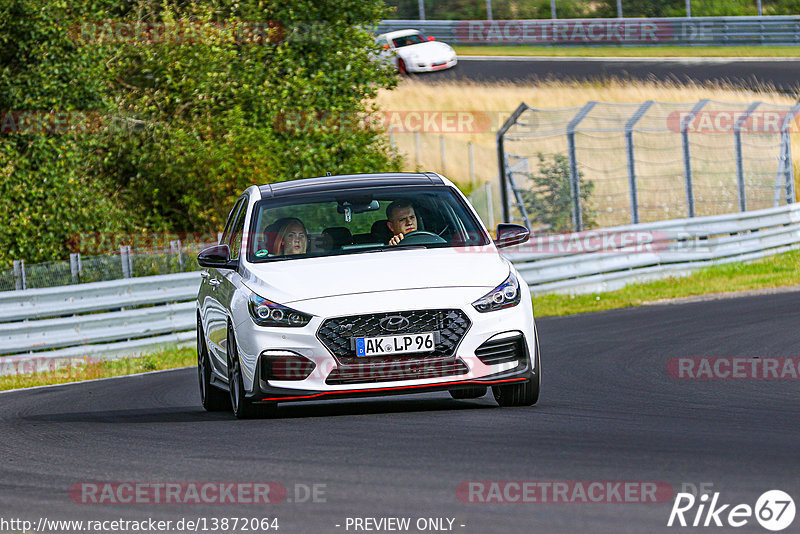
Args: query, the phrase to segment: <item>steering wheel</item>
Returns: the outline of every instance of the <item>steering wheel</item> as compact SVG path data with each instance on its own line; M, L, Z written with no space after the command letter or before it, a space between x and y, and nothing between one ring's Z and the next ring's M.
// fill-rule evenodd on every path
M434 233L425 231L415 231L405 234L403 240L398 244L400 245L434 244L438 244L447 243L447 241Z

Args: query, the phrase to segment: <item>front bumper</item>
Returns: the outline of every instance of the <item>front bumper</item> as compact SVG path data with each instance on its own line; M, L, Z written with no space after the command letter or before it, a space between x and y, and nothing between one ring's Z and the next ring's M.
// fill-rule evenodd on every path
M430 72L449 69L456 66L457 62L457 58L454 58L449 61L440 62L414 61L406 61L406 68L408 72Z
M355 389L322 391L301 390L272 387L265 381L256 382L257 388L245 396L255 403L293 402L300 401L383 396L422 393L485 386L505 385L523 382L532 378L534 374L529 365L521 370L516 370L512 373L501 373L495 376L477 379L457 380L449 380L424 384L410 384L389 386L381 385L373 385L372 387Z
M247 397L256 402L296 401L328 398L391 395L453 389L486 385L499 385L526 380L535 375L533 353L538 350L531 302L527 298L515 307L488 313L479 313L470 305L464 305L465 298L464 289L446 288L403 292L403 299L394 298L390 309L382 299L371 299L368 304L356 297L339 297L330 307L330 312L317 315L303 328L266 328L257 326L247 317L235 323L237 341ZM367 380L357 383L329 383L330 374L347 367L324 346L317 335L321 324L331 316L352 315L418 309L423 295L426 303L436 302L436 308L458 308L467 315L471 324L452 354L439 360L463 363L458 372L421 378L405 375L400 379L394 379L392 374L376 380ZM289 353L299 355L313 362L314 370L303 380L266 380L261 358L281 353ZM490 339L513 333L523 336L524 344L524 361L485 364L476 354L476 350ZM301 302L292 306L305 312ZM474 291L479 296L486 291L478 288ZM351 310L355 313L342 314L340 310ZM398 358L397 362L405 362L413 359Z

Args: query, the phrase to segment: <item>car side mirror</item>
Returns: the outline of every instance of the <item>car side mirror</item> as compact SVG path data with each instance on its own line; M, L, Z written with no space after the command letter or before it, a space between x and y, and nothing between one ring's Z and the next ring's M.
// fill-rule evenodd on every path
M203 267L208 267L222 269L236 269L238 266L238 261L230 259L230 250L228 244L223 244L210 247L200 252L197 257L198 264Z
M494 242L497 248L503 248L523 243L529 240L530 232L526 227L520 225L504 223L500 223L497 227L497 237Z
M428 36L427 39L429 41L435 41L435 37L433 36Z
M388 44L384 44L382 48L385 50L388 50L390 48Z

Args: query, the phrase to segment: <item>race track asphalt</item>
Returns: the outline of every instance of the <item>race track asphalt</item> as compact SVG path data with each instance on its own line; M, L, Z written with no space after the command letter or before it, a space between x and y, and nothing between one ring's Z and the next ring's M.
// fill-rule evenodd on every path
M761 493L776 487L800 499L800 394L797 380L675 380L665 370L670 358L693 356L756 357L800 357L800 292L705 302L654 306L539 320L544 382L540 404L529 408L498 408L490 396L471 401L453 401L446 392L401 397L282 405L277 419L238 421L226 413L206 414L199 406L195 371L189 369L124 378L0 394L0 518L99 519L278 517L281 534L346 532L346 517L446 517L454 520L454 531L468 534L714 531L728 533L731 529L667 528L673 495L657 503L472 503L460 501L456 489L466 481L661 481L679 492L683 484L712 483L722 502L754 504ZM87 482L278 482L288 489L289 501L269 505L151 504L92 505L73 502L68 495L71 485ZM296 502L295 489L316 484L325 492L315 502ZM736 532L766 532L752 520Z
M494 82L531 83L544 79L569 80L605 80L611 78L626 80L649 80L709 83L726 83L749 89L771 86L776 90L794 95L800 95L800 61L781 59L758 59L736 58L710 61L700 58L669 59L613 58L582 59L578 58L513 58L461 56L456 67L446 71L414 75L414 79L426 82L433 82L449 80L467 80L477 82Z

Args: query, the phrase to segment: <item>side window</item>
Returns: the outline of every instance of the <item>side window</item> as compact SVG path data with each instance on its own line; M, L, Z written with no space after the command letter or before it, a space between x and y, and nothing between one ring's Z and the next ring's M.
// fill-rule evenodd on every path
M237 213L237 211L243 203L244 199L240 198L235 204L233 208L229 214L227 220L223 234L219 244L224 244L229 243L231 233Z
M234 222L229 244L231 255L231 259L236 259L239 257L242 241L244 226L245 215L247 211L247 206L246 199L243 199L241 208L239 210Z

